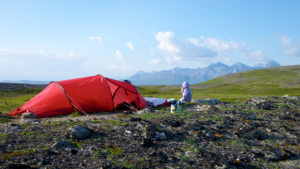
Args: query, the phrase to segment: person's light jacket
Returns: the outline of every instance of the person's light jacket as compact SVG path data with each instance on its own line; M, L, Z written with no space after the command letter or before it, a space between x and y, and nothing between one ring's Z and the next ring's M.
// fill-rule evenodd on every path
M187 83L186 81L182 83L182 91L181 89L182 99L181 97L180 101L189 102L191 101L192 96L192 92L190 88L189 87L188 81Z

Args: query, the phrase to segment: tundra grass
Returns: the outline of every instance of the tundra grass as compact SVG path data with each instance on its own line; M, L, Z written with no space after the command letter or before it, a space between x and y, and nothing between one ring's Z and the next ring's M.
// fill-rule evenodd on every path
M215 98L219 99L224 102L230 102L243 101L248 99L252 97L261 96L282 96L286 94L293 95L300 95L300 66L290 66L288 67L281 67L269 69L257 70L228 75L217 78L201 83L195 85L191 85L191 89L193 94L193 98L201 99L210 98ZM143 86L139 88L142 95L150 97L171 98L179 99L181 96L180 90L180 86Z
M282 96L286 94L300 96L300 66L289 66L285 67L280 67L268 69L257 70L228 75L217 78L201 83L195 85L191 85L191 89L193 94L193 98L198 99L216 98L224 102L235 102L244 101L257 96ZM3 91L0 90L0 112L7 113L19 107L33 97L43 89L18 89ZM170 99L170 98L181 99L180 86L177 85L167 86L160 85L162 86L141 86L137 88L143 97L154 97Z
M13 89L15 90L1 91L0 92L0 112L4 113L8 113L18 108L26 102L30 100L32 98L43 89Z

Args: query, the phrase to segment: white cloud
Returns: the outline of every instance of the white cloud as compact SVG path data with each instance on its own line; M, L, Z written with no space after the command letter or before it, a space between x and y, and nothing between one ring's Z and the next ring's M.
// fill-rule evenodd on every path
M159 49L166 52L170 53L172 55L176 55L180 52L179 45L176 39L175 40L175 35L171 32L158 32L155 36L156 40L159 42L158 49Z
M208 37L201 37L202 41L203 39L204 41L202 45L203 46L218 52L221 52L233 50L238 50L245 46L245 44L233 41L234 40L228 41L226 41L214 38Z
M195 44L197 44L197 42L194 38L190 38L187 42L178 41L175 36L173 32L159 32L155 34L154 33L155 38L158 43L158 44L157 48L161 51L165 52L169 54L166 58L167 62L169 62L170 63L174 61L178 61L184 59L192 59L199 58L214 57L218 54L214 51Z
M0 55L20 56L24 56L28 57L28 56L32 57L36 56L37 57L52 58L56 58L64 60L78 60L79 58L79 56L77 56L71 51L67 53L58 53L47 51L43 49L41 49L38 51L26 51L22 50L8 49L0 49Z
M161 59L154 59L156 60L152 60L148 63L151 64L156 64L161 63Z
M299 56L300 58L300 42L296 41L294 41L290 38L288 36L284 35L283 37L282 35L279 39L284 46L285 48L285 53L288 55L295 56Z
M114 65L110 65L109 68L109 69L116 70L116 69L124 71L128 71L129 69L129 67L123 66Z
M196 38L191 38L187 39L187 41L197 47L200 47L201 45L198 39Z
M75 53L71 51L67 53L55 53L43 50L44 49L40 49L39 53L38 51L37 53L42 56L45 57L52 58L56 58L64 60L77 60L80 58L74 54Z
M110 65L109 68L112 69L117 69L119 67L116 65Z
M122 60L124 60L125 57L124 56L118 49L116 52L116 57Z
M130 50L134 50L134 46L133 46L132 42L128 42L130 41L126 42L125 44Z
M102 37L98 36L90 36L88 39L91 41L95 40L99 43L102 43Z
M262 50L256 50L258 51L248 53L248 57L249 59L260 63L264 63L268 61L269 60L267 56L264 54Z

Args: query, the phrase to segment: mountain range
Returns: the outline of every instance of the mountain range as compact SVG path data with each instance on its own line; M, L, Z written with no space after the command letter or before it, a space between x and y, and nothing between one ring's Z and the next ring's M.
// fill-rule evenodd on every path
M242 72L251 70L268 68L281 66L280 64L273 60L271 60L264 64L258 64L252 67L241 63L237 63L231 66L218 62L203 68L197 68L193 69L189 68L181 68L179 67L168 70L157 71L149 72L143 72L141 71L132 76L128 78L133 84L138 85L176 85L180 84L184 81L188 81L190 84L194 84L202 82L221 76L233 73Z
M182 68L178 67L168 70L157 71L149 72L144 72L140 71L128 78L134 85L176 85L180 84L184 81L188 81L191 84L196 84L202 82L221 76L233 73L244 72L244 71L267 68L276 67L280 66L280 64L273 60L269 60L266 64L258 64L252 67L241 63L237 63L231 66L218 62L203 68L194 68L196 69L188 68ZM40 81L20 80L12 81L7 80L3 81L0 81L0 83L11 83L32 84L49 84L49 81Z

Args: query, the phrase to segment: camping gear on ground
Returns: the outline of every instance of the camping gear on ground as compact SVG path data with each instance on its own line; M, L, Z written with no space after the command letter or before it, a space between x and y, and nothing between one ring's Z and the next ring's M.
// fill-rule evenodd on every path
M170 109L171 113L175 113L175 105L173 104L171 104Z
M54 82L52 82L38 94L19 108L9 113L10 116L30 112L34 114L39 118L55 116L55 115L68 114L72 113L76 111L82 113L107 111L111 111L126 107L141 109L146 107L146 102L142 96L138 92L132 84L107 78L100 75L86 77Z
M150 106L151 105L154 107L161 106L159 105L163 105L166 106L164 105L168 106L168 102L167 99L161 98L148 97L144 97L144 99L148 102L146 103L150 102Z
M167 101L169 105L175 104L173 105L177 104L177 100L173 98L169 99Z
M214 105L222 103L221 102L221 101L217 99L192 99L192 103L206 103L210 105Z
M178 102L177 107L177 113L181 113L181 109L182 109L180 102Z

